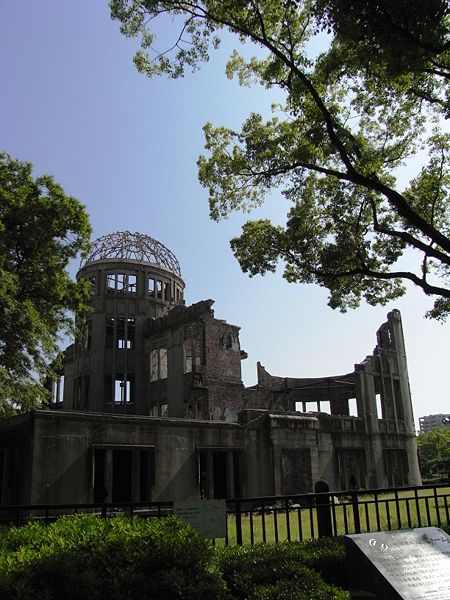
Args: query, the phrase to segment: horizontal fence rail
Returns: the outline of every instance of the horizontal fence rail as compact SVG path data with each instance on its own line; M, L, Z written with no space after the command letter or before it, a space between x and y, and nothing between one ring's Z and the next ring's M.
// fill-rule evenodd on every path
M393 488L280 496L230 499L226 501L227 513L226 536L224 540L216 540L217 544L235 545L289 541L298 541L325 536L338 536L348 534L431 526L450 525L450 485L443 484L401 488ZM105 518L118 514L135 515L141 518L154 518L173 514L173 502L113 503L10 506L0 506L0 523L20 525L33 518L50 522L62 515L92 514Z

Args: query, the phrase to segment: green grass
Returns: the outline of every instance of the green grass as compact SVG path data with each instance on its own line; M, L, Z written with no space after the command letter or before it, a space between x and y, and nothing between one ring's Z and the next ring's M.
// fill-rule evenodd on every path
M450 488L446 487L437 490L436 498L432 489L419 490L416 495L411 491L378 495L378 508L375 503L373 495L360 497L359 514L361 533L382 530L391 530L415 527L447 525L450 523ZM258 512L242 514L242 535L244 544L265 542L272 543L277 541L310 539L318 537L317 513L315 508L300 507L287 510L283 508L275 509L264 515ZM332 515L333 532L336 536L356 532L353 506L348 502L336 505ZM229 515L227 524L228 530L228 545L236 545L236 521L233 515ZM226 540L215 540L218 545L224 544ZM398 509L394 501L397 495Z

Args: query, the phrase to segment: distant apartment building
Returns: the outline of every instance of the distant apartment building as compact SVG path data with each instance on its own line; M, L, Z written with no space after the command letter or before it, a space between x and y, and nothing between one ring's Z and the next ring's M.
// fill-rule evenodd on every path
M420 433L425 433L435 428L442 428L450 426L445 423L445 419L450 420L450 414L436 414L420 417L419 420Z

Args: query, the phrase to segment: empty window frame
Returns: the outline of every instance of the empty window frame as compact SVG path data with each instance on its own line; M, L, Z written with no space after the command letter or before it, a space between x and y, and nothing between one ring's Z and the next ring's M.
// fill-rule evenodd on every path
M106 288L108 293L127 293L132 294L136 293L137 289L137 278L135 274L129 273L107 273L106 278Z
M59 403L63 401L64 383L64 375L60 376L62 377L58 377L52 380L52 402L55 403Z
M355 398L349 398L348 401L348 414L351 416L358 417L358 412L357 399Z
M184 373L189 373L193 371L193 367L197 367L201 365L202 360L201 351L201 334L199 328L194 325L186 327L185 331L184 348Z
M117 324L116 341L116 347L119 349L134 349L135 345L135 335L136 323L134 318L119 318L115 320Z
M166 379L168 375L167 352L167 348L156 348L151 351L150 356L150 382Z
M200 495L201 499L237 498L242 496L241 474L242 470L241 464L242 460L242 454L240 450L227 449L199 449L199 481Z
M164 300L169 301L171 300L171 296L170 289L171 291L171 286L169 282L164 282Z
M93 453L93 474L92 478L94 502L127 502L134 501L147 502L151 500L151 493L155 480L155 448L144 448L100 448L96 447Z
M134 376L130 375L126 376L122 374L118 374L115 376L114 387L114 404L126 404L134 402Z
M147 290L149 298L150 297L155 297L156 295L156 283L154 279L153 278L149 278L148 281Z
M131 349L135 349L135 342L136 320L133 318L118 318L108 317L106 320L105 343L105 348Z
M158 280L156 280L156 296L158 299L162 299L163 297L163 285L162 281Z

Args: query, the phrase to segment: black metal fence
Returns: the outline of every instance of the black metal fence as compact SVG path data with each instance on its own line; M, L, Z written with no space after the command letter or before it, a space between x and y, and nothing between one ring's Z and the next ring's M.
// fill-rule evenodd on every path
M284 540L297 541L324 536L337 536L346 534L450 524L450 486L444 484L402 488L388 488L382 489L237 499L227 500L227 525L225 540L215 540L228 545L264 543L277 543ZM0 523L22 524L31 518L51 521L64 514L90 513L104 518L119 514L136 515L142 518L160 517L173 513L173 504L169 502L153 503L117 503L62 505L0 506Z
M320 493L294 496L270 497L232 500L227 502L227 534L226 543L231 544L277 543L284 540L293 541L326 536L338 536L347 534L430 526L450 525L450 485L431 485L406 488L390 488L342 492Z

